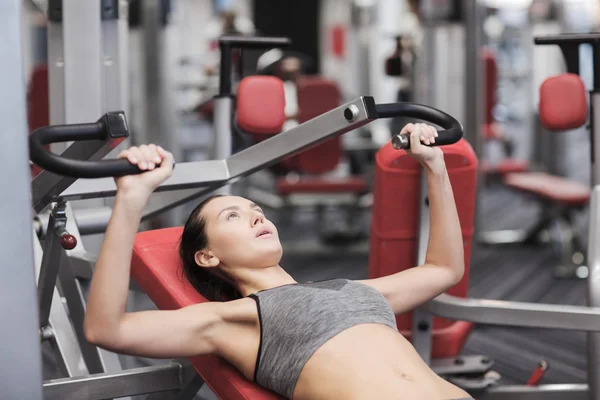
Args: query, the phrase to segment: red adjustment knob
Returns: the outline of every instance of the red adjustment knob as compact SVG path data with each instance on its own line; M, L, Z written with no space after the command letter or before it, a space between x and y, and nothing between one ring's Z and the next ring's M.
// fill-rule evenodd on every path
M548 364L545 360L541 360L538 364L534 371L528 380L527 385L528 386L538 386L548 368Z
M76 247L77 243L77 239L72 235L69 234L65 234L61 236L61 245L63 249L67 250L71 250Z

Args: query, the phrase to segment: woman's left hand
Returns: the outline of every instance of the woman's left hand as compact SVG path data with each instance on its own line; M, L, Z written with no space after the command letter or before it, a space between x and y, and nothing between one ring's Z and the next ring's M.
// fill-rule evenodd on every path
M428 168L432 168L436 170L444 166L444 159L442 150L438 147L434 147L426 146L435 143L435 140L438 135L437 130L432 126L422 123L413 124L409 123L404 127L400 133L401 134L410 133L410 149L406 151L424 167Z

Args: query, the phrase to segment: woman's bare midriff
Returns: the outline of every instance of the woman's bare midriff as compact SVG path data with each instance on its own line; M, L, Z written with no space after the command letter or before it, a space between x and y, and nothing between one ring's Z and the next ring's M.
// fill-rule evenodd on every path
M295 387L293 400L372 399L450 400L470 397L466 392L436 375L423 361L409 342L397 331L387 326L379 324L363 324L345 330L328 341L315 352L304 366ZM227 312L224 318L228 322L226 331L219 335L217 346L219 355L231 363L249 379L253 380L254 370L260 339L260 330L257 310L254 300L248 298L228 303Z
M445 400L471 397L466 392L436 375L423 361L408 341L396 331L386 326L377 324L366 324L353 327L337 335L322 346L307 362L300 375L294 391L294 400L345 399L412 399Z

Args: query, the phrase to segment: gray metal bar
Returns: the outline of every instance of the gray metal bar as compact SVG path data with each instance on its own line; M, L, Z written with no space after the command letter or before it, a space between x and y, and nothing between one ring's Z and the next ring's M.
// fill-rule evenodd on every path
M593 189L591 198L590 209L588 251L587 257L589 274L588 277L588 305L591 307L600 307L600 249L597 247L600 242L600 185L596 185ZM587 342L588 348L587 352L588 362L588 380L590 392L590 399L596 400L600 399L600 332L590 332L587 336ZM597 143L600 138L596 137L595 140Z
M63 372L69 376L79 376L88 374L88 370L82 357L75 333L72 327L68 316L60 295L56 287L54 287L49 316L49 324L51 328L52 335L51 342L55 351L60 356L60 360L56 360L62 364ZM39 276L43 252L41 245L34 232L32 232L34 261L36 277L39 282ZM39 345L39 336L37 340Z
M233 155L226 160L232 178L240 178L251 174L283 158L325 141L330 138L353 130L370 122L365 97L360 97L348 103L316 117L283 133L274 136ZM351 122L345 118L344 113L347 109L355 110L355 116Z
M173 195L171 203L157 205L152 211L155 214L169 209L186 201L251 174L287 156L301 151L311 146L322 142L336 135L345 133L364 125L370 122L364 97L359 97L351 102L336 108L309 121L233 155L225 160L213 160L178 164L173 172L173 175L157 188L156 192L205 187L209 188L199 192L188 192L183 194ZM65 200L74 200L103 197L110 197L116 195L116 186L113 179L79 179L59 196ZM355 111L355 116L350 123L344 116L344 111L349 108Z
M3 199L1 209L0 240L1 268L3 277L0 281L1 304L0 309L0 319L2 326L0 333L0 353L4 367L0 379L0 392L3 398L42 400L41 384L42 370L40 353L38 309L35 288L33 249L31 229L30 186L31 173L28 161L27 128L25 109L25 93L21 41L22 2L18 0L5 0L0 2L0 85L3 91L3 99L0 106L0 119L3 124L3 144L0 148L0 187L10 191Z
M584 384L550 384L537 386L507 385L495 387L489 389L480 394L476 394L477 400L506 400L510 399L529 400L590 400L589 394L588 385Z
M101 56L102 58L101 63L103 71L104 82L103 89L103 109L108 111L117 110L121 110L128 114L129 103L128 58L128 0L117 0L115 9L104 10L100 27L102 52Z
M483 156L483 142L480 128L483 124L483 114L484 95L483 64L480 58L480 52L483 42L483 25L482 6L480 0L466 0L462 2L465 19L465 61L464 65L465 71L465 105L464 110L466 110L464 130L465 139L470 143L479 159ZM479 211L481 198L480 194L484 176L478 170L476 199L475 206L475 230L477 234L482 224L482 217Z
M86 339L83 330L83 325L85 314L85 305L81 289L72 270L69 260L69 258L61 248L60 265L58 272L58 280L61 291L66 301L66 306L68 307L69 313L78 342L89 373L100 373L106 371L99 353L99 349L95 346L91 345Z
M44 170L31 182L32 192L32 202L34 211L38 213L47 207L54 199L74 182L76 182L76 178L63 177ZM115 146L118 141L112 140L107 141L87 141L75 142L64 151L61 155L65 157L83 160L90 160L95 161L100 160L106 156Z
M433 316L421 307L417 307L412 314L412 337L411 342L423 360L429 365L431 364L432 330L433 326ZM427 249L429 237L430 219L429 209L426 202L428 195L427 179L425 173L421 171L420 195L419 208L420 212L419 223L418 249L416 265L421 265L425 263Z
M157 188L157 192L168 190L173 190L204 187L217 184L222 185L231 177L225 160L211 160L205 161L177 164L171 177L165 181L162 185ZM103 178L99 179L79 179L59 196L65 200L79 200L95 198L110 197L116 195L116 185L113 178Z
M590 94L591 112L591 117L593 122L591 136L593 139L591 140L592 152L592 175L591 173L592 181L592 186L600 185L600 163L598 159L600 156L600 92L596 91L592 91ZM600 84L600 82L596 82L596 86Z
M170 363L169 364L125 370L116 374L106 373L89 375L85 377L59 379L43 382L44 400L78 400L82 399L95 400L124 397L164 391L179 390L196 372L191 364Z
M51 214L49 219L46 238L44 242L44 249L42 258L38 283L38 294L40 326L42 328L48 325L51 305L55 286L58 274L61 256L63 252L57 230L57 225L64 227L66 220L64 203L55 210L56 214Z
M426 304L427 310L435 315L450 319L468 321L483 324L505 326L527 327L545 329L557 329L579 331L600 331L600 307L595 308L578 306L543 304L495 300L463 298L443 294Z
M153 393L145 396L144 400L191 400L195 399L198 392L204 385L205 383L200 375L195 375L190 382L185 385L181 390L175 391L168 393L160 392L162 393Z
M214 138L213 155L213 159L226 159L231 155L232 149L232 140L231 121L233 113L232 109L233 105L233 98L228 96L214 97L214 126L215 134ZM230 186L221 187L219 191L224 194L228 194L231 190Z

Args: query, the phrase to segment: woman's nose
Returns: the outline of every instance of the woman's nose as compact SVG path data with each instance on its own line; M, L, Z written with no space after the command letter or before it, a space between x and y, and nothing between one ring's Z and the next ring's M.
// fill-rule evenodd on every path
M252 222L252 226L254 226L259 223L262 222L263 222L264 216L259 212L255 212L252 216L251 220Z

